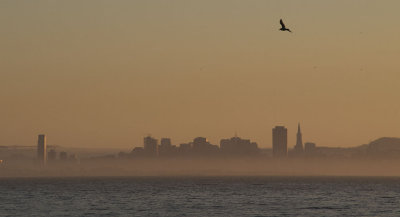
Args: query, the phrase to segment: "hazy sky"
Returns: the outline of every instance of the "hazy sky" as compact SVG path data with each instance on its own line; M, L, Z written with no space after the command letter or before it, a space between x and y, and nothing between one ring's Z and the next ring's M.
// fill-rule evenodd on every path
M48 143L65 146L108 147L128 148L142 145L143 137L150 133L156 138L171 137L174 144L188 142L198 136L207 137L213 144L219 144L219 139L233 136L236 130L239 136L253 140L263 147L271 147L271 129L276 125L286 125L289 135L289 148L294 146L297 123L301 121L304 141L312 141L321 146L355 146L383 136L400 137L400 0L322 1L318 0L286 1L219 0L143 1L101 0L85 1L78 0L59 1L1 0L0 8L0 145L35 145L39 133L47 133ZM293 33L279 31L279 18L284 20Z

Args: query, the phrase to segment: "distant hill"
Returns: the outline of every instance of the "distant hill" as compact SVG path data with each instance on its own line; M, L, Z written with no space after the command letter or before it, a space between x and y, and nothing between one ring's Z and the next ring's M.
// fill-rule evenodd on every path
M368 144L369 149L378 150L400 150L400 138L388 137L383 137L376 140L375 140Z
M387 137L383 137L369 143L367 146L367 155L372 156L384 158L394 158L392 157L399 158L400 156L400 138Z
M393 159L400 159L400 138L387 137L383 137L373 141L368 144L365 144L360 146L348 148L320 147L317 148L315 154L316 156L331 157L336 158L334 157L355 158L359 158L359 157L363 158L368 157L366 158Z

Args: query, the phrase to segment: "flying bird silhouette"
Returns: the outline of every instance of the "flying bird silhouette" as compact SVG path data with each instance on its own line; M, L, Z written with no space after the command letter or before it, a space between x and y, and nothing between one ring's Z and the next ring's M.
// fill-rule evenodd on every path
M287 31L291 32L291 30L285 27L285 25L282 20L283 19L280 19L280 23L282 27L280 30L283 31Z

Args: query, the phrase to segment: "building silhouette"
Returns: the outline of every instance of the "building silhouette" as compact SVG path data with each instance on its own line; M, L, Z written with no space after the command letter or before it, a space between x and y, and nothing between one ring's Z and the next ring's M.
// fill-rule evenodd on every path
M198 137L194 139L192 145L193 143L192 149L193 147L193 153L195 153L197 155L211 155L219 153L219 147L215 145L210 144L205 137Z
M298 125L297 137L296 141L296 145L294 147L294 154L297 155L302 155L304 151L303 147L302 136L301 130L300 127L300 122Z
M171 156L176 154L177 153L177 149L175 145L172 145L171 140L170 138L161 138L161 142L159 148L159 155L162 156Z
M242 139L236 136L229 139L222 139L220 142L220 149L222 154L227 155L244 156L257 154L259 151L257 143L253 142L250 142L250 140Z
M148 156L158 156L158 147L157 140L151 137L152 136L148 136L144 138L144 154Z
M41 135L38 135L37 154L37 156L38 160L41 165L45 165L47 160L47 156L46 145L47 147L46 140L46 136L43 134L39 134Z
M143 157L145 155L144 152L144 148L142 147L135 147L130 153L129 155L132 157Z
M180 144L178 148L178 152L180 156L190 155L192 152L192 143L184 143Z
M307 142L306 141L304 151L306 156L308 157L313 156L316 154L316 145L315 143Z
M53 149L51 149L48 153L48 158L47 156L48 160L48 161L52 161L56 160L56 156L57 154L55 150Z
M276 157L287 157L287 129L283 126L276 126L276 127L272 129L273 137L273 156Z
M166 147L171 147L172 146L171 141L171 139L169 138L161 138L161 144L159 145Z

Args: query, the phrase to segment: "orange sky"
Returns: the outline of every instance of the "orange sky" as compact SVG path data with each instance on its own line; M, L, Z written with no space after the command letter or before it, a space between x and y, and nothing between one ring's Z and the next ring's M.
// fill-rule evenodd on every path
M170 1L98 1L23 1L3 0L0 4L0 145L35 145L37 133L46 133L49 143L65 146L108 147L128 148L142 145L142 138L149 133L156 137L171 137L174 144L187 142L198 136L208 137L213 144L219 144L219 139L230 137L237 131L239 136L253 140L263 147L271 147L271 129L276 125L286 125L289 135L289 148L294 146L297 123L301 121L304 141L312 141L321 146L355 146L383 136L400 137L400 54L399 1L360 0L322 1L317 0L289 1L192 0ZM280 17L294 33L279 32Z

